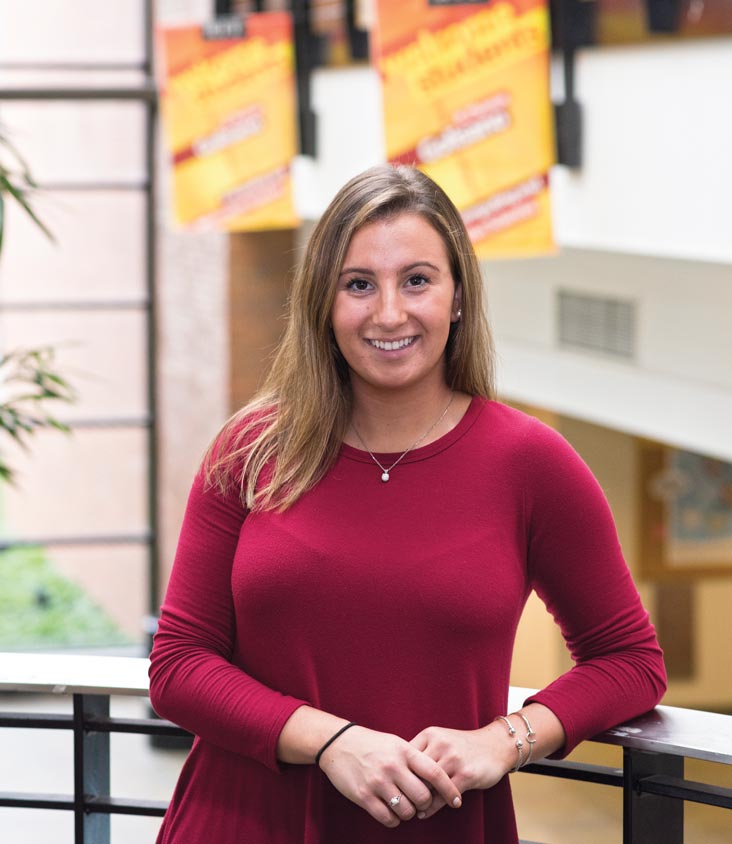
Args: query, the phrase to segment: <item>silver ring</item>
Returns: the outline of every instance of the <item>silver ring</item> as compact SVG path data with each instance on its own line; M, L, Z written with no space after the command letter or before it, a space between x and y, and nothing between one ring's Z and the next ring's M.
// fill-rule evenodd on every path
M389 801L389 805L392 809L396 809L399 804L403 795L399 794L392 797Z

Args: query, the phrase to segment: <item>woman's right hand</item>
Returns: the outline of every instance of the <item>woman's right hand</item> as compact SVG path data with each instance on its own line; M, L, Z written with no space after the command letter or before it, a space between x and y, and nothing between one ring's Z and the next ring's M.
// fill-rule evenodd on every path
M398 826L400 822L412 819L419 812L428 811L435 793L449 806L457 808L462 804L460 792L440 765L427 755L397 736L355 726L345 732L325 750L318 764L337 790L385 826L391 828ZM390 807L389 801L396 796L401 796L396 806Z

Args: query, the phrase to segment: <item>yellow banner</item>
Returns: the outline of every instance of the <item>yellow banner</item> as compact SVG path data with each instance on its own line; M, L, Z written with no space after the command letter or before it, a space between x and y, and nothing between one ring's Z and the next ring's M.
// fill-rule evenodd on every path
M427 0L377 0L377 25L373 39L374 58L382 76L387 155L390 161L415 164L443 187L461 210L479 257L506 257L536 255L555 251L550 218L548 171L554 160L553 115L549 92L549 28L546 0L490 0L468 3L431 2Z
M184 227L244 231L293 227L299 223L292 200L291 163L296 151L296 105L294 83L294 54L291 19L288 13L248 14L245 23L245 38L205 39L199 25L158 30L157 41L160 52L162 115L171 154L175 220Z

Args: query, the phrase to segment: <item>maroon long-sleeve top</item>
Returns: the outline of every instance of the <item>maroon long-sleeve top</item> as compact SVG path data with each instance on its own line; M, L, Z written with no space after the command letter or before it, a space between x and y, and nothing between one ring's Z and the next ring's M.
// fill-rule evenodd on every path
M368 453L346 446L322 481L285 512L245 512L235 492L227 497L205 486L199 474L193 486L151 657L151 700L156 711L197 735L161 830L159 844L407 844L512 844L517 841L508 777L491 790L466 792L463 807L387 830L338 793L317 766L278 765L275 746L283 724L303 702L372 728L410 738L431 724L473 730L505 713L514 635L528 594L535 589L561 628L576 666L532 698L553 710L567 733L566 753L582 740L656 705L666 685L661 653L622 556L611 515L598 484L578 455L557 433L532 418L496 402L474 399L461 422L447 435L406 455L385 483ZM388 466L398 455L376 455Z

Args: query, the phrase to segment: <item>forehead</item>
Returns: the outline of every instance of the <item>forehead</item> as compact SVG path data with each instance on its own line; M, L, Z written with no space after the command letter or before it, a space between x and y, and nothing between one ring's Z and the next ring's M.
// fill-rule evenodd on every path
M350 240L343 267L348 267L349 263L356 259L360 261L398 263L409 258L409 263L423 259L449 266L449 255L444 239L427 218L421 214L414 212L403 212L369 222L357 229Z

